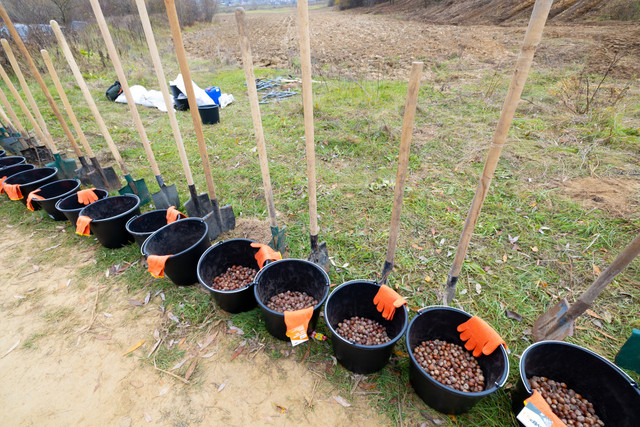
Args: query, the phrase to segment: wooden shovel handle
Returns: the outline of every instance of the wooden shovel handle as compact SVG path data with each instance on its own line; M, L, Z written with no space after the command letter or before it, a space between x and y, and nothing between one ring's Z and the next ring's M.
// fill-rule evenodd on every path
M634 240L621 252L605 271L601 273L591 286L584 292L568 310L564 317L568 321L573 321L588 309L593 303L596 297L603 291L605 287L609 285L617 275L631 263L640 253L640 233Z
M0 101L3 105L6 111L9 115L12 121L12 124L17 130L21 135L26 136L27 132L21 123L9 101L4 92L0 88Z
M136 0L136 3L154 67L163 98L168 111L167 111L174 138L176 143L188 186L194 185L193 177L186 153L184 144L173 106L172 99L168 89L159 53L145 3L145 0Z
M67 97L51 59L47 51L43 49L40 51L50 76L62 101L63 105L68 116L76 133L89 157L90 158L94 158L95 156L90 145L89 144L77 118ZM79 158L82 154L76 144L76 153Z
M129 107L132 118L136 127L148 159L151 165L152 170L155 176L161 175L154 155L135 103L132 95L118 54L99 3L98 0L90 0L91 5L108 52Z
M14 71L22 89L26 99L30 106L44 136L44 142L54 154L58 154L58 150L53 139L48 130L47 125L33 96L28 85L19 65L7 40L3 38L0 42Z
M178 18L174 0L164 0L175 49L179 65L185 86L192 119L197 139L200 155L202 160L205 177L209 194L212 199L217 200L216 194L205 141L204 138L201 120L199 113L194 90L193 89L191 75L187 60L183 42Z
M50 149L47 139L41 129L36 120L33 116L12 82L3 67L0 64L0 75L9 89L14 98L18 104L23 113L31 124L39 139L44 143L46 147Z
M479 183L467 217L464 226L449 275L448 288L445 297L445 303L449 304L455 292L455 283L460 273L465 256L481 209L487 194L511 124L525 83L532 63L534 54L542 36L542 32L548 16L553 0L536 0L508 91L493 138ZM454 283L452 288L449 284Z
M409 155L418 97L423 66L423 62L413 62L411 69L405 106L401 138L393 204L386 260L387 263L393 265L399 230L401 212L408 168Z
M251 49L246 28L245 17L245 12L243 8L236 8L235 14L240 38L243 65L250 104L260 166L268 212L270 220L271 227L277 227L277 223L275 206L271 182L265 141L262 123L253 65Z
M35 78L49 104L62 128L67 138L73 146L74 151L78 152L79 148L75 139L64 118L56 104L29 52L13 24L2 4L0 4L0 15L5 23L12 37L18 48L25 58L29 69ZM47 129L43 129L47 134L48 133ZM57 151L52 150L55 154Z
M316 170L315 159L314 117L313 112L312 83L309 28L308 7L307 0L298 0L297 4L299 37L300 41L300 55L302 78L302 90L305 138L309 200L310 232L310 236L317 236L319 231L318 225L317 214Z
M90 110L94 117L102 135L105 139L110 150L116 162L121 169L124 175L129 175L128 170L114 142L102 117L74 58L66 40L58 24L55 20L51 20L50 24L70 68Z

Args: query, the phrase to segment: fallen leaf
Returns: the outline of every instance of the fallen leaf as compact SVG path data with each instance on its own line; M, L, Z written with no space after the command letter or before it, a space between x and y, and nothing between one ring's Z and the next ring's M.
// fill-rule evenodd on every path
M122 356L126 356L134 351L140 347L144 344L146 340L144 339L137 343L124 353L123 354Z
M148 414L145 410L144 415L145 420L147 423L151 423L152 422L152 418L150 414Z
M338 403L344 407L349 407L352 405L345 400L345 399L340 396L337 396L335 395L331 397Z
M159 392L158 396L163 396L161 395L167 394L170 389L170 387L166 387L162 389Z
M147 305L149 302L151 298L151 294L152 293L148 292L146 298L145 296L144 305Z
M96 384L93 391L95 394L95 392L99 387L101 383L102 372L100 372L99 376L98 376Z
M130 299L128 299L129 303L134 306L143 306L144 304L145 303L136 300Z
M430 229L432 236L435 236L436 232L435 228L433 227L430 228Z
M184 377L187 382L195 370L197 363L200 357L198 356L196 356L187 370Z
M586 309L586 314L590 316L595 318L605 320L602 317L597 314L592 310L590 309Z
M531 250L534 252L538 252L538 250L537 246L533 246L535 247L531 247Z
M512 237L511 235L508 235L508 239L510 243L510 244L514 244L519 240L519 236Z
M603 326L601 321L597 319L591 319L591 321L596 327L601 328L603 327L601 326Z
M5 353L0 358L1 359L8 355L11 352L20 344L21 340L19 338L18 341Z
M461 294L463 295L468 293L468 290L466 289L461 289L460 291L460 295Z
M244 349L246 344L246 340L244 340L236 349L232 355L230 359L230 361L232 361L240 354L241 354Z
M507 255L505 254L503 254L502 261L506 263L507 261Z
M612 314L611 313L607 311L603 311L602 313L603 321L604 319L607 323L611 323L613 318Z
M111 338L110 336L102 335L94 335L95 339L106 341L106 340L110 340Z
M515 312L509 310L505 310L505 314L507 318L521 322L523 319L521 315Z
M169 370L172 371L176 370L180 368L192 357L191 355L187 355L183 360L177 363Z
M229 381L228 379L226 380L221 384L220 385L217 390L219 392L220 392L225 388Z
M593 268L594 275L596 276L596 277L600 275L601 273L600 267L599 269L594 263Z
M113 315L109 313L105 312L103 312L103 315L108 318L114 317L113 316Z
M482 290L482 286L478 283L475 284L476 291L479 295L480 294Z
M276 405L278 404L275 405L278 410L279 410L281 414L285 414L287 411L288 410L284 407L280 405Z
M432 279L431 278L431 277L427 275L426 277L425 275L424 281L430 283Z
M415 249L422 250L424 249L416 244L413 244L411 246Z

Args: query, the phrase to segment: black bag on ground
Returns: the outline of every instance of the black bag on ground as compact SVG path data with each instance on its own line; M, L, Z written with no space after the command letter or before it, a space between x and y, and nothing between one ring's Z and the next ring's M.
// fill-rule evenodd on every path
M115 81L107 90L105 94L107 98L111 101L115 101L122 91L121 85L119 81Z

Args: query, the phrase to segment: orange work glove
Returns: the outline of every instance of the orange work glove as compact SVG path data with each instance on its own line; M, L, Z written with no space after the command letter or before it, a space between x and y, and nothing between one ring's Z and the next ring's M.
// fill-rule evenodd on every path
M90 234L90 223L92 220L90 217L86 216L79 216L76 223L76 234L83 236L89 236Z
M88 205L98 200L98 197L95 192L95 188L90 188L92 189L88 189L82 190L77 192L78 201L79 203L84 205Z
M37 193L41 191L41 189L37 189L29 193L27 197L27 207L30 211L34 211L35 209L32 203L32 199L41 200L45 198L36 194Z
M152 276L156 278L160 278L164 277L164 272L166 261L173 255L166 255L162 256L154 255L149 255L147 258L148 270Z
M5 176L0 178L0 194L3 194L4 192L4 181L9 177Z
M170 206L167 210L166 217L167 221L167 225L168 224L172 223L180 219L188 217L182 213L175 208L174 206Z
M290 338L299 332L304 332L305 336L308 328L309 323L313 315L313 306L304 309L293 311L285 311L284 316L285 322L287 329L286 335Z
M470 351L473 351L473 356L477 357L482 354L487 355L491 354L501 344L506 346L505 342L495 330L486 322L477 316L473 316L467 321L461 324L457 327L457 331L461 332L460 337L465 342L465 348Z
M24 197L23 196L20 190L20 184L15 184L13 185L4 183L3 186L4 190L7 194L11 200L20 200Z
M553 421L552 427L566 427L566 424L561 421L558 416L555 415L547 402L537 390L533 390L533 395L525 400L525 404L530 403L532 404L546 416Z
M253 242L255 243L251 243L251 247L255 248L259 248L258 252L256 253L255 258L257 261L261 270L267 260L275 261L276 260L281 260L282 256L280 252L274 250L269 246L265 244L257 243Z
M407 301L391 288L385 285L382 285L372 301L377 306L377 310L381 313L385 319L389 320L393 319L396 309L407 303L405 302Z

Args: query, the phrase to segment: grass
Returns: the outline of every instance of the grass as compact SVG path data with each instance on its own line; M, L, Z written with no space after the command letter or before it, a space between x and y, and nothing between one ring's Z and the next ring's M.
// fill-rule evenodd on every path
M508 391L517 381L518 356L532 342L528 331L537 317L561 298L575 299L613 259L640 229L640 217L632 211L614 214L604 209L589 208L563 194L563 182L591 176L634 179L640 159L637 120L640 115L637 81L632 83L628 94L612 109L604 101L584 116L563 109L557 87L576 70L539 69L531 73L504 152L477 225L461 275L455 306L483 317L501 333L511 349L511 373L505 389L480 402L471 412L446 421L466 426L507 425L513 422ZM440 303L444 284L510 78L510 69L466 75L458 57L448 62L432 66L437 81L424 81L420 91L395 268L388 281L416 308ZM378 279L386 251L406 81L350 81L334 77L314 86L315 126L320 234L337 266L330 271L332 284L354 279ZM221 124L204 128L218 197L233 206L238 219L267 217L242 70L193 59L190 67L199 86L216 85L235 96L236 102L221 112ZM261 106L279 223L287 226L288 257L305 258L308 252L308 208L301 97ZM208 295L197 288L177 288L168 281L151 279L139 262L116 278L132 292L164 292L166 309L183 322L196 326L212 315L244 329L247 338L262 338L272 358L293 357L302 361L307 346L291 347L270 337L257 310L234 315L215 311ZM586 315L578 319L576 334L566 340L584 346L612 359L633 328L640 327L638 313L640 265L636 261L603 292L591 309L605 321ZM439 417L412 392L408 380L407 350L401 339L387 368L365 379L374 386L370 404L395 422L411 423L423 422L423 412ZM88 84L134 178L144 178L154 192L155 182L125 105L107 102L103 94L115 77L111 69L94 66ZM139 107L166 183L176 183L184 202L189 196L167 118L156 110ZM140 260L136 245L113 251L102 248L92 239L76 237L68 227L62 245L75 245L97 261L81 268L83 274L102 275L111 266ZM355 383L352 375L340 366L332 366L330 343L312 342L305 362L348 396ZM88 137L103 165L112 163L96 125L76 86L67 76L64 86ZM156 77L143 57L145 50L134 44L126 59L130 83L157 89ZM177 114L199 191L206 189L189 113ZM0 212L25 226L57 231L41 214L23 216L23 208L3 201ZM155 358L165 370L184 354L161 346ZM41 108L60 147L71 153L48 107ZM178 70L165 38L161 47L168 76L174 76ZM289 74L290 70L257 69L257 77ZM523 316L522 323L506 317L505 309ZM47 103L34 84L33 91L41 106ZM610 88L623 87L627 82L608 80ZM175 324L167 323L168 334L177 333ZM317 331L329 334L321 319ZM637 189L629 199L638 207ZM36 254L44 259L54 254ZM46 313L56 319L62 314Z

